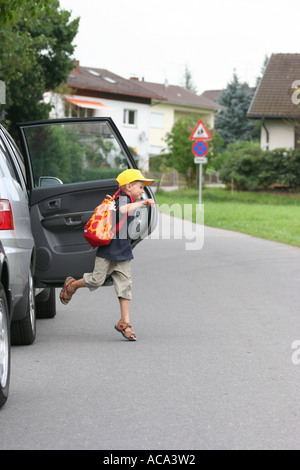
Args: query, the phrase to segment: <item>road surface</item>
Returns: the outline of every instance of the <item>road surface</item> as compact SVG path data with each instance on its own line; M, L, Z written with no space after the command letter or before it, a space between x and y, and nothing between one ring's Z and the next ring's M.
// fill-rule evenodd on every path
M300 293L300 249L224 230L205 228L204 248L197 250L186 250L186 240L175 239L167 240L149 239L137 246L132 267L134 281L131 320L138 339L137 343L127 342L113 327L119 318L119 306L112 287L106 287L90 293L82 288L67 307L57 302L57 315L53 320L38 320L36 343L29 347L13 347L12 352L12 369L10 395L7 403L0 413L1 424L0 449L124 449L189 450L212 449L300 449L300 346L295 349L300 338L299 315Z

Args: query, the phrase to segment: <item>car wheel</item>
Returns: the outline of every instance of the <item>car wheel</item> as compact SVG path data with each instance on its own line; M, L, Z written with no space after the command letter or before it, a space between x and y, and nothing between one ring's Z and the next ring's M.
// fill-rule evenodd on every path
M9 317L9 313L7 301L4 289L1 283L0 285L0 408L4 405L8 397L9 386L10 376L10 338Z
M17 321L13 321L11 325L11 343L14 345L31 345L35 341L36 333L36 319L35 298L35 294L33 276L30 269L28 280L28 303L27 307L26 316L21 320Z
M36 317L39 319L47 319L54 318L56 314L56 305L55 288L48 288L50 289L46 289L46 297L45 299L43 293L36 298ZM40 300L41 296L43 300Z

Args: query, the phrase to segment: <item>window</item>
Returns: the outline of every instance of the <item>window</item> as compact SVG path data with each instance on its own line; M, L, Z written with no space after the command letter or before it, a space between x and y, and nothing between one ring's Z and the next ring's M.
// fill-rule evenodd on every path
M34 175L35 185L39 186L39 177L51 176L59 179L65 184L104 179L116 178L119 173L128 167L128 162L124 150L106 121L88 121L53 123L24 127L24 135L27 142Z
M150 123L151 127L159 128L163 128L164 126L164 115L163 113L151 112L151 118Z
M82 118L87 117L93 117L93 109L89 108L80 107L72 103L66 102L65 107L65 117L78 117Z
M137 124L137 112L136 110L124 109L123 119L123 123L127 125L134 126L138 125Z
M116 84L117 83L116 80L113 79L109 77L103 77L103 79L112 84Z
M12 139L10 135L7 132L6 137L7 138L9 145L10 145L15 156L20 169L25 182L26 183L27 181L26 172L23 157L15 143Z
M20 177L19 176L17 171L7 150L2 141L0 139L0 165L1 173L0 173L2 178L7 178L8 180L12 179L16 181L21 185Z

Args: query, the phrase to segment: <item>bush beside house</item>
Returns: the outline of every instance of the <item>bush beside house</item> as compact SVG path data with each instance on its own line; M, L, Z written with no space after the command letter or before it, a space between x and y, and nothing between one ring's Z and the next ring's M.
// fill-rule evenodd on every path
M259 143L247 142L236 142L228 145L226 149L222 154L223 163L220 170L219 175L220 179L228 186L233 186L238 190L258 190L277 187L294 191L300 191L300 149L277 149L270 151L265 151L261 149Z

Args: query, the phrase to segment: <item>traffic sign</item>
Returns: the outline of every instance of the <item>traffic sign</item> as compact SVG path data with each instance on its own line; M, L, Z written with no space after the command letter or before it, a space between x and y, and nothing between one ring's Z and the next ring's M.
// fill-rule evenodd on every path
M197 157L202 157L206 155L208 153L209 149L208 144L205 142L198 140L192 145L192 150L193 154Z
M208 161L207 157L195 157L194 159L194 163L197 164L206 164Z
M206 140L211 140L211 136L205 125L202 120L200 120L193 131L190 137L191 140L199 140L197 139Z

